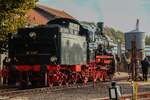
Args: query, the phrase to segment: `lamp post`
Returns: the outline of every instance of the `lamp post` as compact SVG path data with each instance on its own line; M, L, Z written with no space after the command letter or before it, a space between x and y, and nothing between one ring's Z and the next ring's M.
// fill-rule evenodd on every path
M119 97L121 97L121 90L120 86L118 86L117 87L116 82L113 81L111 84L111 87L109 89L109 96L110 100L119 100Z

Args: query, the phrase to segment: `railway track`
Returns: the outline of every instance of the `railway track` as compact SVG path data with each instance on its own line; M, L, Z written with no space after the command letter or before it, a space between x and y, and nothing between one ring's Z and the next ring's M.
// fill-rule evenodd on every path
M14 88L10 89L0 89L0 93L12 91L18 90Z
M71 89L78 89L86 87L93 87L93 82L88 82L88 84L86 85L81 84L81 83L73 85L74 84L72 84L68 86L61 86L47 87L38 88L30 89L21 89L23 90L15 88L9 89L4 89L0 90L0 97L5 97L12 98L16 96L26 95L31 94L29 95L34 94L41 93L45 93L50 92L48 93L52 92L50 93L58 91L63 91ZM110 82L100 82L95 85L100 85L104 87L102 88L107 88L110 84Z
M7 87L0 89L0 96L8 95L12 93L13 94L25 94L31 92L38 92L36 93L43 91L44 92L49 91L53 92L58 91L69 89L77 88L81 88L86 87L93 86L93 82L88 82L88 84L86 85L84 85L80 83L74 85L72 84L68 86L64 85L65 86L60 86L48 87L36 88L30 89L32 88L28 89L20 89L16 87L11 87L13 88L8 87L7 89ZM106 87L106 84L109 84L109 82L100 82L97 84L105 84ZM120 78L121 81L122 80L126 78ZM113 80L118 81L119 79L115 79Z
M15 88L5 89L1 89L0 91L0 100L1 100L1 98L6 98L3 100L13 98L19 96L28 95L32 95L40 93L53 93L59 91L65 91L73 89L78 89L86 87L93 87L93 83L92 82L88 82L88 84L86 85L81 84L77 84L73 85L74 84L67 86L62 86L46 87L38 88L30 89L26 89L22 90ZM109 82L100 82L96 84L96 87L102 88L102 90L104 89L108 89L108 87L109 87L111 83ZM121 87L124 88L124 92L129 92L131 89L132 88L126 85L128 84L121 84ZM150 86L149 84L148 86L146 85L144 86L139 86L139 91L145 91L142 88L146 89L149 85ZM126 79L125 77L123 78L117 79L117 81L123 80ZM147 91L150 91L149 87Z
M26 95L31 94L29 95L40 93L54 92L59 91L63 91L69 89L81 88L86 87L92 86L91 82L90 84L89 84L85 86L81 84L72 85L66 86L68 87L64 86L55 86L51 88L49 87L38 88L30 89L26 89L22 90L18 89L6 89L0 90L0 98L5 97L6 98L7 96L7 99L12 98L17 96Z

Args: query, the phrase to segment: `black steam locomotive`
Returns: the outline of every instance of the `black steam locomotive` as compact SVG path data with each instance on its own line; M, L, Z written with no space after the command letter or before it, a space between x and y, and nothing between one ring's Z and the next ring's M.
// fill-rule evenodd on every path
M57 81L57 83L62 84L68 80L70 80L68 78L75 80L79 80L74 76L79 76L79 72L81 74L87 64L95 59L91 57L91 56L95 57L96 53L94 52L98 49L99 45L100 45L106 48L108 45L107 37L106 39L105 36L102 31L103 27L102 29L103 24L99 22L97 29L100 29L100 31L97 30L95 33L92 33L77 21L78 20L63 18L57 18L53 20L52 20L47 23L47 25L39 26L28 28L30 27L26 28L19 29L17 34L15 36L9 35L9 51L8 56L10 60L9 59L6 63L5 69L8 70L8 84L14 84L18 82L22 85L27 85L30 81L33 86L37 83L44 84L46 85L54 83L54 81ZM105 41L105 43L103 44L99 42L95 42L101 39L102 36ZM96 33L93 41L91 35ZM96 46L92 47L91 46L91 45L94 41Z

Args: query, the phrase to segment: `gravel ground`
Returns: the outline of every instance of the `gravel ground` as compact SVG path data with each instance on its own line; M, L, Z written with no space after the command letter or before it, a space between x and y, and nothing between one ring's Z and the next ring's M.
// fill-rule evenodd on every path
M45 93L31 94L18 97L16 97L8 100L91 100L95 98L99 98L108 97L108 88L110 85L110 83L100 83L96 85L97 86L93 88L93 86L80 88L74 89L69 89L58 91L52 92L52 91ZM122 89L122 93L124 94L128 94L131 93L131 86L128 84L118 84L120 85ZM150 85L140 85L139 88L139 92L143 92L150 91Z

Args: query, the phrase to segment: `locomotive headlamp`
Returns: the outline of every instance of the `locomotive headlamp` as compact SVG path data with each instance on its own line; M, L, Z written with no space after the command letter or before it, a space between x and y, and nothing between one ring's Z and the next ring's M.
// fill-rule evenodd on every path
M29 36L32 38L36 37L36 33L35 32L31 32L30 31Z
M51 63L52 62L53 62L57 60L57 57L53 56L50 58Z
M8 63L12 60L8 57L6 59L7 64Z

